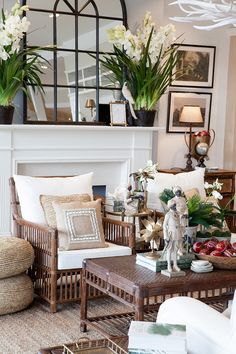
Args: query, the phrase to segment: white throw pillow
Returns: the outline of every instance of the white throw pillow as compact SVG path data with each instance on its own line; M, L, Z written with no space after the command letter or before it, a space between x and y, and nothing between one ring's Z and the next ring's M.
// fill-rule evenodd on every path
M205 168L200 168L193 171L180 173L176 174L164 173L157 173L154 180L148 180L148 184L147 188L148 194L148 199L147 204L149 208L154 209L160 212L164 212L163 206L159 197L160 194L165 188L170 189L175 186L180 186L184 192L185 191L193 188L197 188L202 199L206 197L204 186L204 180Z
M14 179L21 207L21 213L23 218L29 221L39 224L47 224L44 213L43 209L40 203L40 195L44 194L62 196L62 195L79 194L88 194L92 197L93 196L92 189L92 179L93 173L89 173L83 175L71 177L52 177L44 178L18 175L14 175Z

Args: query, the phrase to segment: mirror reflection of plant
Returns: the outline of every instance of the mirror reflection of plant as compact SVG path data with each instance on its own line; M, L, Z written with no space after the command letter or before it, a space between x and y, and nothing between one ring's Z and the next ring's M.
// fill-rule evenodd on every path
M176 65L178 45L172 45L175 41L175 28L171 23L157 30L155 29L155 25L152 21L151 14L147 12L144 19L142 28L138 30L135 36L123 26L117 26L113 29L108 30L110 40L113 44L114 55L106 55L101 61L104 67L105 67L114 74L114 82L119 82L121 86L126 82L134 101L134 109L139 110L154 110L157 102L164 93L169 85L174 74L174 69Z
M28 6L20 6L18 1L12 8L10 12L2 10L2 15L0 23L0 105L5 106L11 105L13 100L18 92L18 91L22 90L28 95L26 85L31 85L34 91L36 87L40 92L44 92L41 81L40 76L42 73L41 66L42 62L46 62L50 65L48 61L39 54L38 50L46 49L41 47L24 49L22 46L22 40L26 31L27 33L30 23L25 16L22 17L23 12L28 10Z

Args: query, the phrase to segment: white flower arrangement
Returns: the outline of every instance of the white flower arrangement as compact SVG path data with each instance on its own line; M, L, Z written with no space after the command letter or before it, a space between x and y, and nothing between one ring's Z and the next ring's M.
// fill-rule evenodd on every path
M108 193L108 196L112 198L113 200L118 201L123 201L127 199L128 191L128 190L127 186L123 186L121 185L117 187L116 187L113 193Z
M40 76L42 73L40 66L42 62L46 62L50 65L48 61L42 57L39 53L39 51L45 48L40 47L36 48L24 48L21 42L26 32L28 31L30 24L26 16L23 16L23 12L28 11L28 6L21 6L19 1L11 8L10 12L4 9L0 10L2 15L0 19L0 106L11 107L16 94L20 90L24 91L29 97L28 92L27 85L31 85L33 90L38 90L44 94Z
M155 110L157 102L166 91L171 82L172 78L175 74L176 63L178 58L177 55L178 45L172 45L176 42L175 33L175 27L171 23L157 29L155 24L152 20L151 13L147 11L142 24L138 29L135 34L122 25L117 26L108 30L108 39L113 45L113 54L106 55L100 60L104 67L113 73L113 79L114 83L119 83L122 88L125 82L132 97L135 110L141 110L150 111Z
M157 168L158 164L153 164L152 160L148 160L146 165L144 168L140 168L137 172L132 173L130 176L133 176L136 186L135 185L135 190L141 191L145 191L146 190L147 182L148 179L154 179L156 174L157 174Z
M130 30L127 30L125 26L121 25L118 25L112 29L107 30L108 34L109 41L120 48L124 47L124 50L129 57L135 61L139 61L142 55L144 50L147 46L151 32L152 32L149 48L149 53L152 65L156 62L161 53L162 57L166 51L176 39L175 34L176 30L174 24L167 24L166 26L160 27L158 30L154 27L156 26L152 19L151 13L147 11L143 20L142 27L137 30L137 34L132 34Z
M210 184L207 182L204 183L204 187L206 191L207 197L211 197L211 196L215 198L216 199L222 200L223 198L222 194L219 191L222 189L223 183L219 183L218 178L211 184Z
M20 42L23 37L25 32L27 32L30 25L30 23L27 19L26 16L22 17L23 12L28 10L28 5L20 6L19 0L12 8L10 12L6 11L3 11L3 15L0 24L0 59L6 61L14 52L18 52L20 48Z

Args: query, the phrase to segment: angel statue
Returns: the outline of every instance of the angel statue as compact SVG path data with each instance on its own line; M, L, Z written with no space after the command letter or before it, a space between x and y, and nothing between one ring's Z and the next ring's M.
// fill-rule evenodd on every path
M150 242L151 248L151 252L146 257L150 258L155 259L159 258L159 256L155 251L155 247L158 251L160 244L161 240L163 237L163 230L162 226L163 222L163 218L158 219L156 223L149 215L147 219L141 220L146 229L141 230L140 233L142 235L139 240L141 241Z

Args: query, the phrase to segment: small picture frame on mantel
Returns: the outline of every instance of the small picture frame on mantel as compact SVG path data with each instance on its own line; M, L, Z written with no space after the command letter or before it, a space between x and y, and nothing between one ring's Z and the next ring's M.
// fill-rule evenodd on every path
M126 117L126 102L122 101L117 101L115 102L111 102L110 105L110 125L113 126L127 126Z

